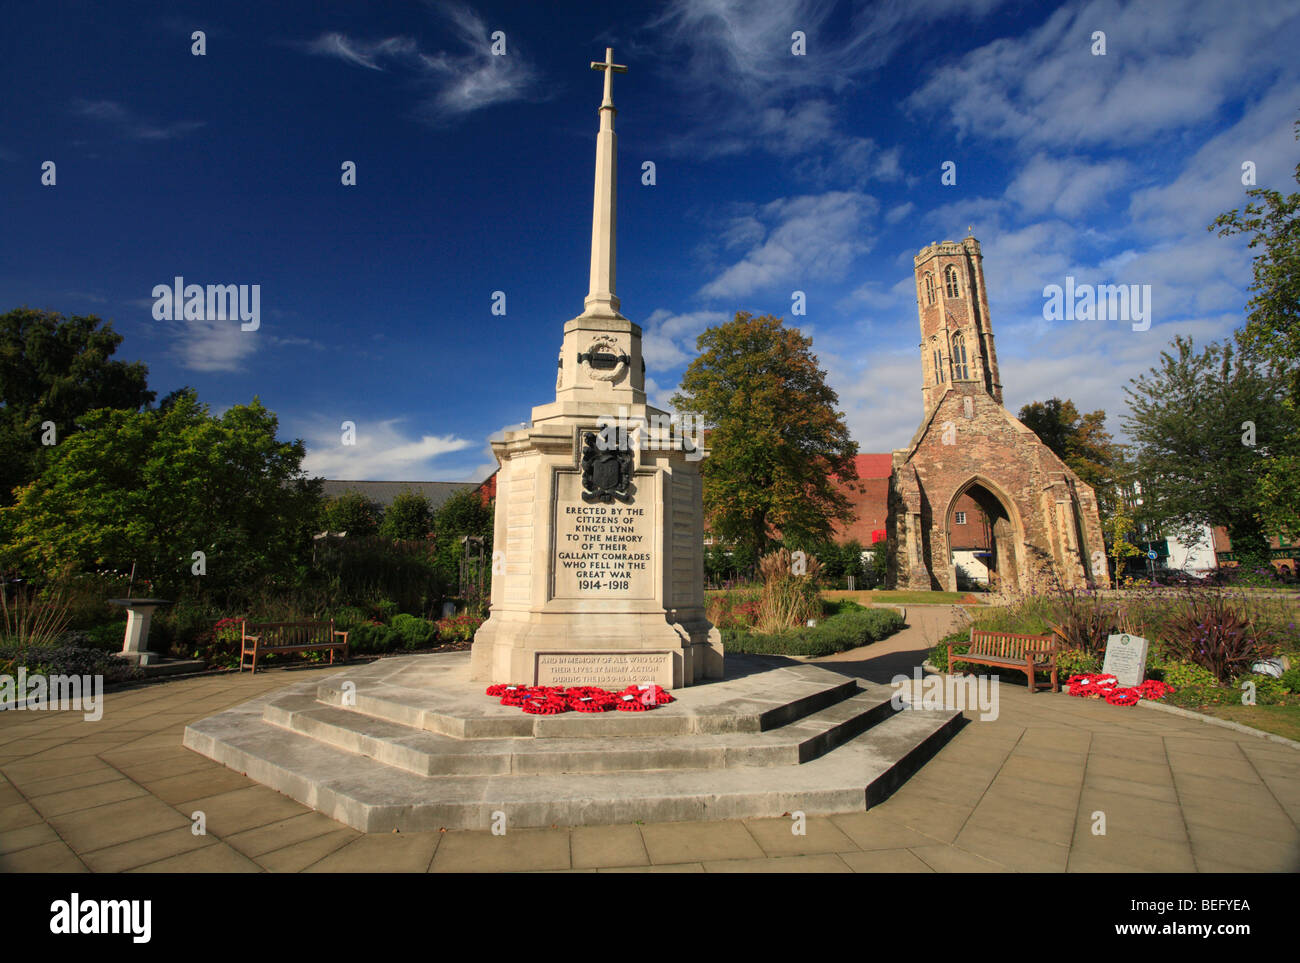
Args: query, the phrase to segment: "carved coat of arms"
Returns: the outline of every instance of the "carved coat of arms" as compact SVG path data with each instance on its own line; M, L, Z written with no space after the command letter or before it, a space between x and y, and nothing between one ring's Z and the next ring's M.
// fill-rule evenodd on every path
M599 435L589 432L584 435L581 462L583 490L582 497L585 502L631 502L634 490L633 482L634 458L633 453L625 444L616 449L603 448L598 445Z

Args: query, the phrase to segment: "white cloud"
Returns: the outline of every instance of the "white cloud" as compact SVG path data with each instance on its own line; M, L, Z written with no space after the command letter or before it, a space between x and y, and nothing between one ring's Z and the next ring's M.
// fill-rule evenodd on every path
M451 435L442 436L424 435L416 437L403 432L399 427L403 419L377 420L353 419L356 423L355 445L343 445L340 422L317 423L308 427L302 435L307 451L302 465L309 475L360 480L380 480L395 479L418 480L423 476L440 478L445 474L432 467L431 462L446 454L475 447L478 443Z
M1157 4L1093 0L1059 8L1041 26L1020 37L996 39L935 72L906 102L918 113L940 105L960 134L1011 139L1026 148L1042 145L1074 147L1112 146L1131 149L1136 144L1156 142L1170 133L1213 119L1225 105L1277 73L1297 77L1293 47L1285 38L1300 34L1300 9L1293 2L1252 6L1249 12L1217 0L1171 0ZM1107 55L1092 55L1092 33L1098 29L1107 33Z
M491 31L477 13L463 6L453 4L440 8L449 20L461 50L453 52L424 53L414 38L397 36L371 41L357 39L338 32L325 33L302 47L309 53L333 57L376 72L395 67L413 76L429 91L416 112L423 119L437 126L455 117L492 105L537 96L538 78L531 61L515 47L510 46L513 37L507 36L507 55L493 55L491 51Z
M1060 158L1040 152L1031 158L1007 188L1004 197L1016 203L1026 215L1054 214L1067 217L1076 217L1090 212L1112 194L1122 191L1129 186L1131 166L1126 161L1116 160L1094 163L1075 157Z
M76 99L73 104L73 112L79 116L97 121L113 127L121 135L132 139L156 141L173 139L204 126L204 121L180 121L161 126L145 120L123 105L112 100L94 100Z
M172 352L183 367L194 371L215 372L234 372L244 369L246 359L267 344L260 331L243 331L238 320L190 320L184 321L160 322L170 334Z
M790 172L819 188L834 186L864 188L869 181L902 179L898 148L882 149L874 139L845 133L836 104L837 97L887 62L904 42L940 18L947 28L985 16L1003 0L880 0L848 12L847 23L831 0L674 0L644 28L649 39L645 53L681 89L682 133L666 146L668 152L700 158L728 156L760 150L781 158L800 158ZM792 34L799 30L806 36L806 56L792 54Z
M867 221L878 213L879 204L873 197L857 192L829 192L824 194L781 199L768 203L757 212L755 219L767 227L765 236L754 244L741 260L724 269L717 277L701 288L699 294L707 299L744 296L780 284L806 285L812 280L841 278L857 257L871 249L873 239L867 228Z
M724 323L730 318L722 311L702 311L674 314L664 309L657 309L647 318L643 328L642 351L648 370L669 370L689 362L697 354L695 344L697 336L708 327ZM647 381L647 392L651 391Z
M1297 148L1294 124L1300 111L1300 97L1296 83L1279 82L1247 109L1238 121L1200 145L1173 181L1133 192L1128 213L1135 227L1147 236L1170 237L1192 232L1204 232L1219 214L1245 206L1248 187L1242 183L1244 161L1255 163L1257 184L1287 193L1295 190L1294 172Z

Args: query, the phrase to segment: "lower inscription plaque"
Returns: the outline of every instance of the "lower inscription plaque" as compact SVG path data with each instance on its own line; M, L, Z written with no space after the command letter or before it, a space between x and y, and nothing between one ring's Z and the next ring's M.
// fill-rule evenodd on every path
M614 651L597 652L539 652L536 656L536 684L553 686L588 685L611 689L621 689L633 684L649 682L671 689L673 682L673 656L670 652Z

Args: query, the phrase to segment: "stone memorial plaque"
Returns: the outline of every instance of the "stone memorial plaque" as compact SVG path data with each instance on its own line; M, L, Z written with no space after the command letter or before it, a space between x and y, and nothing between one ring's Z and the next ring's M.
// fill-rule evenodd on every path
M1120 687L1133 687L1138 685L1144 680L1145 666L1148 648L1147 640L1138 636L1126 634L1113 634L1108 636L1102 672L1116 676Z
M642 600L654 598L652 559L655 510L650 492L637 493L630 503L592 503L581 498L581 481L576 473L563 473L556 479L553 597L561 599L609 598Z
M672 653L635 651L621 652L603 651L599 652L537 652L536 657L536 684L551 686L588 685L611 689L621 689L633 684L655 683L669 689L673 684Z

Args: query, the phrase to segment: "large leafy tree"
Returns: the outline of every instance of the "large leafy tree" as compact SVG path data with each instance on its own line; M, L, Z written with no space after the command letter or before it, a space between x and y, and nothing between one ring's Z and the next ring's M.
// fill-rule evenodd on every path
M0 452L0 506L12 503L12 489L30 482L37 474L46 455L75 431L79 417L101 407L136 411L153 401L154 393L147 388L147 367L142 363L110 360L123 338L95 316L64 317L57 313L21 308L0 315ZM46 437L53 437L54 447L42 443ZM53 422L52 436L47 424Z
M1123 424L1136 445L1136 459L1143 490L1144 514L1163 528L1190 541L1199 525L1224 526L1244 563L1259 564L1268 557L1262 481L1273 457L1287 452L1289 426L1280 405L1284 392L1283 381L1268 367L1235 351L1232 345L1213 343L1197 352L1191 339L1179 335L1148 374L1132 380L1127 390L1131 412Z
M853 520L853 507L834 479L856 481L856 445L850 438L835 392L825 383L825 375L811 351L812 341L777 318L738 312L732 321L708 329L696 339L700 354L689 366L671 403L679 412L700 415L709 433L709 458L703 463L704 507L711 532L726 542L741 544L761 555L779 535L792 543L807 544L830 539L836 522Z
M1081 415L1072 401L1053 397L1045 402L1033 402L1021 408L1017 418L1028 427L1084 481L1102 497L1112 482L1112 471L1116 455L1111 435L1106 430L1104 409Z
M430 501L425 494L405 489L394 498L391 505L386 509L378 533L386 538L405 540L415 540L427 538L432 529L432 510Z
M348 490L335 497L324 499L321 505L320 525L325 531L335 533L346 533L350 536L372 536L379 532L384 513L381 505L356 490Z
M300 466L305 451L301 442L277 441L278 419L256 399L249 405L235 405L217 418L186 388L150 410L97 409L81 417L78 430L53 449L39 477L17 491L15 505L2 510L11 539L5 549L10 560L28 570L52 575L66 569L128 569L136 562L139 574L152 580L156 590L173 593L187 587L237 594L256 584L290 577L308 542L318 508L320 481L305 479Z
M1300 191L1287 194L1263 188L1253 188L1246 193L1252 199L1245 208L1223 213L1208 227L1223 236L1250 235L1249 249L1258 251L1253 259L1252 299L1248 302L1248 322L1236 335L1244 350L1259 352L1273 362L1288 378L1288 392L1284 407L1293 441L1300 436ZM1293 453L1279 452L1271 459L1260 485L1269 525L1300 535L1300 457ZM1300 163L1293 174L1300 185ZM1296 137L1300 141L1300 120L1296 124Z

